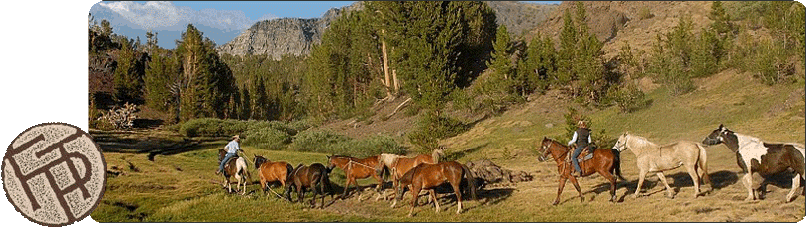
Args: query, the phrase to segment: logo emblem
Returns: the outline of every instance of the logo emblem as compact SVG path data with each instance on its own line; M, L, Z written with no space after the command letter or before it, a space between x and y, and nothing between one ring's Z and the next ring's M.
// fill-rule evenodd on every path
M77 127L62 123L44 123L30 128L17 136L8 147L2 163L2 171L3 185L7 198L22 215L32 221L41 225L55 227L68 225L87 217L97 206L105 191L106 179L105 173L106 164L100 149L92 140L91 136Z

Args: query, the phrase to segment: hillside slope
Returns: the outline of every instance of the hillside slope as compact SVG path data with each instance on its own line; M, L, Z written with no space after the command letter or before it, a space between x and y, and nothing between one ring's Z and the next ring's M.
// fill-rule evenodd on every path
M593 130L604 129L609 139L615 139L620 134L627 131L647 138L654 142L662 144L683 140L699 142L721 123L734 131L772 141L793 142L804 143L804 91L803 84L765 86L747 73L739 73L734 70L727 70L707 78L694 80L698 87L694 92L677 97L670 96L665 88L661 86L647 94L647 98L650 103L649 107L630 113L622 113L615 107L600 110L578 107L570 98L562 96L556 91L552 91L518 107L513 108L500 116L491 118L480 122L467 132L456 137L441 141L441 145L470 158L504 158L514 154L520 156L536 156L536 143L543 137L558 138L565 133L563 114L567 113L568 107L575 107L583 114L591 117ZM727 149L718 146L715 149L727 153ZM599 145L607 148L613 145Z

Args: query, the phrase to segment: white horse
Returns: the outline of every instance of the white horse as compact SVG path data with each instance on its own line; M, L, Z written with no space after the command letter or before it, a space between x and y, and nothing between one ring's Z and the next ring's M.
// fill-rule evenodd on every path
M238 183L236 186L236 190L240 190L242 183L243 185L243 190L241 194L242 195L246 194L247 177L251 178L247 168L248 168L248 166L244 158L243 157L239 157L236 161L236 172L234 176L238 181ZM231 186L230 188L230 193L231 191Z
M619 137L613 148L619 150L629 149L636 155L639 172L639 178L638 185L635 192L634 197L638 197L645 177L648 172L655 172L664 185L666 189L668 197L673 198L675 194L668 184L664 175L663 171L675 169L681 166L685 166L687 171L691 177L694 185L694 199L700 194L700 182L704 177L704 182L711 183L707 174L706 163L707 160L706 151L701 144L695 142L683 141L662 146L659 146L642 137L633 135L626 132Z

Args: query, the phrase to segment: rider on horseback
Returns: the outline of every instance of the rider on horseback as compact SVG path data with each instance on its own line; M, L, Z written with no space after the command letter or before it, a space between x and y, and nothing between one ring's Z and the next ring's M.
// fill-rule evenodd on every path
M232 157L236 156L238 151L242 151L242 150L239 145L240 139L239 135L236 135L232 137L232 141L229 142L224 148L227 152L226 156L223 158L219 166L219 168L216 172L216 175L220 174L223 170L225 165Z
M587 124L584 120L580 120L577 124L578 128L574 133L573 137L568 143L569 148L572 144L576 143L577 147L571 157L571 159L577 175L581 176L582 171L578 161L578 157L581 153L583 149L587 148L589 143L592 141L590 134L591 130L588 128Z

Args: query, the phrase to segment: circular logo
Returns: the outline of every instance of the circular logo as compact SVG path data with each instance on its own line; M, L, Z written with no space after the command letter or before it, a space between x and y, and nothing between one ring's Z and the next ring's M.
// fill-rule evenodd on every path
M2 173L3 185L7 198L24 217L38 224L53 227L69 225L86 217L96 208L105 191L106 179L105 173L106 164L100 149L93 141L90 136L79 128L68 124L60 123L43 123L30 128L18 135L8 147L2 163Z

